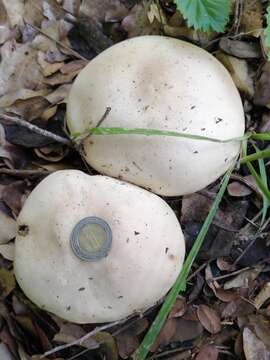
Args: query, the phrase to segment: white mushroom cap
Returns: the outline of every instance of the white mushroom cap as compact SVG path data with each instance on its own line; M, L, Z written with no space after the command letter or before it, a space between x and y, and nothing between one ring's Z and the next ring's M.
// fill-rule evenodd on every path
M136 186L103 176L90 176L76 170L63 170L46 177L33 191L26 201L18 219L19 230L15 244L15 274L18 282L25 294L37 305L63 318L76 323L105 322L123 318L136 311L145 310L163 297L173 284L181 269L185 253L185 245L181 229L174 212L161 198ZM102 219L108 224L112 232L112 243L108 255L96 261L85 261L76 256L71 247L70 240L74 228L82 219L93 216Z
M145 128L174 131L222 139L226 139L242 136L244 132L244 112L239 94L228 72L223 65L205 50L186 42L161 36L142 36L118 43L101 53L84 68L75 80L70 92L67 109L67 122L71 133L82 133L97 125L108 106L112 109L100 126L104 127ZM179 138L137 135L95 135L85 140L84 145L87 162L101 173L122 179L150 189L154 192L169 196L187 194L200 190L214 181L228 169L239 152L240 142L224 144Z

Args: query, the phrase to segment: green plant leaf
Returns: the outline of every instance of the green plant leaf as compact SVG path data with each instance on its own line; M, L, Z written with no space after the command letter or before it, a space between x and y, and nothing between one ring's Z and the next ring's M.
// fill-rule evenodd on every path
M242 164L253 161L265 158L269 158L270 156L270 150L268 149L266 150L261 150L263 151L257 150L256 153L255 153L245 156L240 160L241 164Z
M230 0L176 0L177 7L181 12L188 23L188 26L193 26L196 30L209 31L224 32L227 23L229 18L230 8Z
M270 60L270 4L267 8L267 12L266 17L267 25L265 31L265 42L266 46L268 49L268 60Z
M215 215L223 196L227 187L233 168L232 166L227 172L223 178L220 188L212 205L208 215L184 263L182 270L179 275L173 287L170 291L166 297L164 302L158 314L147 333L141 344L135 353L132 358L135 360L144 360L148 353L150 348L154 342L166 320L166 319L172 308L180 291L184 291L186 287L186 283L189 272L193 263L196 258L199 251L202 245L206 235Z

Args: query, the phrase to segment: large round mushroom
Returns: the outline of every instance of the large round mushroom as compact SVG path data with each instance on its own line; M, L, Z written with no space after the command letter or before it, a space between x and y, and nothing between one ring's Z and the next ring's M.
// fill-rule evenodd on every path
M173 211L161 198L139 187L104 176L90 176L76 170L63 170L48 176L35 188L26 201L18 219L18 233L15 243L15 273L18 283L27 296L40 307L74 323L97 323L117 320L150 307L163 297L173 284L181 269L185 253L185 245L181 228Z
M67 106L67 123L71 133L84 133L91 128L96 126L102 118L108 107L110 111L102 123L101 127L140 128L166 130L215 138L224 140L244 135L244 112L240 96L227 70L216 58L203 49L184 41L161 36L142 36L123 41L102 52L83 69L76 79L71 89ZM239 142L220 143L162 136L126 135L92 135L84 140L84 148L87 162L100 173L119 178L141 186L160 194L169 196L186 194L196 192L213 182L227 170L238 155L240 146Z

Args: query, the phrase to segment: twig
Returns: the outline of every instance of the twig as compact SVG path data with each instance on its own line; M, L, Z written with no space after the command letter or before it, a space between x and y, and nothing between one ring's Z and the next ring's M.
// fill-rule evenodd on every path
M59 351L66 349L75 345L80 345L85 341L91 337L95 336L95 335L104 330L106 330L120 324L125 322L128 319L123 319L98 327L97 327L93 330L89 332L80 338L70 343L58 346L46 352L38 358L42 359Z
M209 279L207 280L212 282L224 279L238 274L246 271L251 269L253 267L246 267L244 268L243 268L227 274L215 277Z
M51 132L34 125L20 117L14 114L0 113L0 121L2 120L1 119L26 128L31 131L35 132L35 133L48 138L54 141L62 144L65 145L73 147L73 144L71 140L65 138L55 134Z
M3 175L8 175L16 177L27 177L38 176L36 177L42 176L46 176L53 172L54 171L44 170L32 170L16 169L12 169L0 168L0 174Z
M56 43L58 45L68 51L73 55L76 57L81 59L82 60L89 62L89 59L86 58L68 46L62 43L56 39L46 33L46 32L32 24L28 23L26 24L30 26L34 29L39 32L43 35L45 36Z

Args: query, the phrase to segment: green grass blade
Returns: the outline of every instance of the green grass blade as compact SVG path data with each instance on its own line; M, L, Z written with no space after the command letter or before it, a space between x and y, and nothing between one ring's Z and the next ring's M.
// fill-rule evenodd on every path
M263 133L252 133L250 137L255 140L270 140L270 132L267 132Z
M89 134L94 135L133 135L156 136L162 136L177 137L190 139L195 140L201 140L213 142L218 143L227 143L231 142L236 141L240 142L249 138L251 135L250 133L246 133L244 136L223 140L215 138L197 135L189 134L173 131L166 131L154 129L136 128L109 127L97 127L88 130ZM72 134L73 137L81 136L81 134Z
M260 151L261 150L256 151L256 153L249 155L243 157L240 161L241 165L242 164L253 161L261 159L270 157L270 149L266 149L268 150L264 150Z
M154 342L166 320L166 319L172 308L180 291L184 291L186 287L186 283L188 274L195 259L202 245L209 228L215 215L223 196L229 181L233 168L229 169L223 178L221 186L217 195L214 201L207 217L194 243L194 244L185 261L181 272L178 277L173 287L168 294L156 318L152 324L148 332L143 340L141 344L133 356L133 360L144 360L148 353L150 348Z
M247 168L248 166L249 171L254 178L258 186L262 192L265 197L266 197L269 202L270 200L270 192L268 188L265 184L264 182L253 166L248 160L246 163ZM244 158L247 157L247 140L246 140L242 142L242 146L244 157Z
M258 160L259 165L260 175L262 180L264 184L268 189L269 191L268 184L266 170L263 158ZM262 213L261 226L264 224L269 206L269 201L265 195L263 193L263 202ZM260 152L258 148L254 145L253 145L256 152L256 153Z

